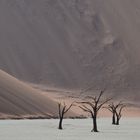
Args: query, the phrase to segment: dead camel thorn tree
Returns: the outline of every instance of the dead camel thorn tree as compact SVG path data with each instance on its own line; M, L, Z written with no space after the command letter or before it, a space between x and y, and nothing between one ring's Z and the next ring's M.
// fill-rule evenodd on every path
M122 105L122 103L120 101L118 104L114 104L113 102L109 104L108 107L104 107L107 108L112 114L112 124L115 125L116 125L116 112L117 108L120 108L118 107Z
M65 101L62 106L62 103L58 103L59 115L59 125L58 129L62 130L63 129L62 124L64 117L65 114L70 110L73 105L74 107L74 102L68 106L65 104Z
M102 107L103 105L107 103L107 102L111 100L111 98L106 98L108 99L101 100L101 98L103 95L104 91L101 91L99 95L99 96L96 97L88 96L85 98L90 100L86 101L80 102L77 102L83 105L79 106L83 111L90 113L93 120L93 130L92 128L91 132L98 132L97 125L97 116L99 111Z
M107 106L109 107L105 107L112 113L112 124L115 125L119 125L119 121L122 115L121 114L122 110L125 106L124 103L122 103L121 101L117 104L112 103Z
M116 119L117 117L116 124L117 125L119 125L120 120L122 116L122 111L124 107L125 109L126 105L123 105L119 107L118 110L116 110L115 114L116 112Z

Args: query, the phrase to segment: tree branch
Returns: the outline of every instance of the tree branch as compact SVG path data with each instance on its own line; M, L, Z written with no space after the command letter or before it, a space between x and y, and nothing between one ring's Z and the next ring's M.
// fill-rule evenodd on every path
M73 103L63 112L66 113L70 110L73 105L74 107L74 103Z
M106 103L112 99L110 98L108 99L107 99L97 107L97 111Z
M79 106L79 109L80 107L83 111L93 114L93 112L88 108L84 106Z
M94 106L95 105L90 102L86 102L88 101L84 102L78 102L76 103L86 104L90 106L92 108L96 107Z

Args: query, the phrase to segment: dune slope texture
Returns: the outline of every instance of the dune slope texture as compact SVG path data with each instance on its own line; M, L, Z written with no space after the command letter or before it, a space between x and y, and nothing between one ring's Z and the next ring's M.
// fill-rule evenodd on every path
M24 118L44 116L49 118L51 116L56 116L57 112L56 103L50 99L46 97L45 97L38 92L27 85L21 82L15 78L0 70L0 118L15 118L13 117L21 118L26 117Z
M124 91L132 91L138 93L140 89L140 58L139 54L140 50L139 43L140 45L140 1L138 0L62 0L0 0L0 68L12 75L22 80L38 84L44 84L55 87L67 88L80 88L89 84L99 89L106 87L109 89Z

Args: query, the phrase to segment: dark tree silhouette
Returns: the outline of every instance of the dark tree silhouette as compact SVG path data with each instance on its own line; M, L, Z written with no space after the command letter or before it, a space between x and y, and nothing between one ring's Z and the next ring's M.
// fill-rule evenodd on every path
M120 102L116 104L112 103L107 106L109 107L105 107L112 113L112 124L115 125L119 125L119 121L122 115L121 114L122 110L125 106L123 102L122 104L121 100Z
M92 128L91 132L98 132L97 125L97 116L99 111L104 104L111 100L111 98L108 98L101 101L101 97L103 96L104 91L101 91L98 97L87 96L86 99L88 98L90 100L86 101L80 102L77 102L82 104L83 105L79 106L83 111L90 113L93 120L93 130Z
M123 104L120 102L118 104L114 104L112 101L112 103L107 106L109 107L105 107L112 113L112 124L115 125L116 125L116 111L119 107L120 106Z
M73 105L74 107L74 103L73 103L68 106L65 104L65 101L62 106L62 103L58 103L59 115L59 125L58 129L62 130L63 129L62 124L64 117L65 114L70 110Z
M117 118L116 122L116 125L119 125L120 120L122 116L122 111L125 106L126 108L126 105L122 104L123 105L119 106L118 110L117 108L115 113L116 115L116 120Z

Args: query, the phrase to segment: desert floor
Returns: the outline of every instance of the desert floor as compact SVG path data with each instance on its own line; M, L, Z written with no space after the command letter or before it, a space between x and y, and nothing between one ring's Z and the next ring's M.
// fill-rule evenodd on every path
M95 139L102 140L131 140L139 140L140 136L140 118L122 118L121 123L119 126L115 126L111 125L111 119L109 118L98 118L98 128L100 132L99 133L89 132L92 128L92 120L90 119L76 120L68 119L64 120L63 125L64 129L62 130L58 130L57 128L58 124L58 120L52 120L54 119L46 120L1 120L0 123L0 139L3 140L91 140Z

